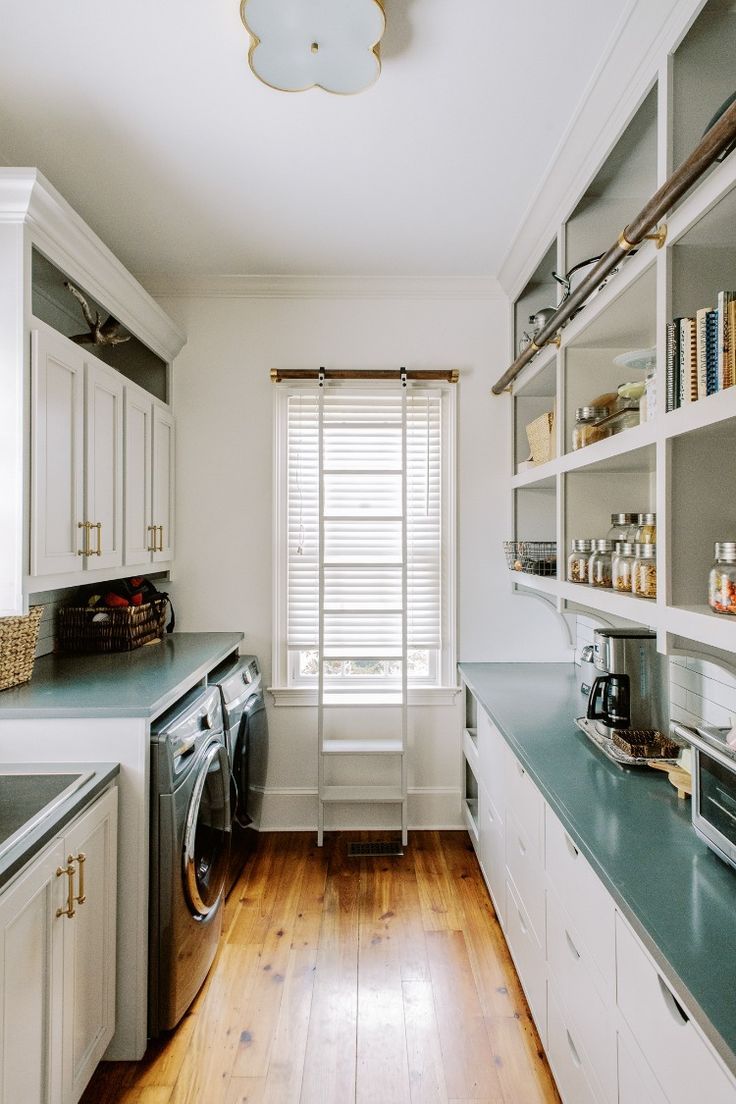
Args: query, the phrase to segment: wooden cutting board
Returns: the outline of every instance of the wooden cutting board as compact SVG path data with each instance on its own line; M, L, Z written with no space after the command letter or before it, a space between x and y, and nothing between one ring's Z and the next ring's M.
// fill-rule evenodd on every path
M691 773L678 765L674 765L656 760L649 760L648 765L652 768L667 773L670 783L676 788L678 798L684 800L686 796L692 796L692 780Z

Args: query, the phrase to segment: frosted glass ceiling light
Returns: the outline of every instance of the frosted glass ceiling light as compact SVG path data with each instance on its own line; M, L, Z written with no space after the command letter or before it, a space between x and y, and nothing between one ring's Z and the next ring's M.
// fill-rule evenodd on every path
M286 91L302 91L316 86L333 93L352 94L366 89L376 81L380 73L379 43L385 29L385 17L381 0L241 0L241 17L250 37L249 64L255 75L270 87Z

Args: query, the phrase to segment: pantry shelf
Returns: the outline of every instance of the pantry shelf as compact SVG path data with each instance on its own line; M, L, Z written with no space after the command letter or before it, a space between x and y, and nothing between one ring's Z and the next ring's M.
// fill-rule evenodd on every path
M700 605L666 607L664 623L668 633L689 639L698 643L730 652L736 652L736 616L732 616L715 613L704 603Z

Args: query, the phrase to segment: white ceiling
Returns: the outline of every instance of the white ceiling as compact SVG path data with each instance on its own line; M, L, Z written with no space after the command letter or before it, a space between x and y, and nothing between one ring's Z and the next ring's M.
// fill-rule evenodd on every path
M35 0L31 3L2 4L0 39L0 163L38 166L127 265L135 272L185 274L487 276L496 274L536 188L626 5L606 0L387 0L382 76L373 88L352 98L319 91L282 94L258 83L246 63L248 40L239 18L238 0L63 0Z

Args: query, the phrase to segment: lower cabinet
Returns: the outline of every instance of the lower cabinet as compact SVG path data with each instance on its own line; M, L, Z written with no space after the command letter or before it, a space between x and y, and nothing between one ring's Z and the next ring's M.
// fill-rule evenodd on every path
M547 1050L549 1060L561 1097L565 1104L602 1104L593 1087L593 1074L591 1065L581 1045L579 1037L574 1026L566 1016L556 995L551 982L548 991Z
M81 814L21 872L0 897L0 1104L77 1104L114 1031L115 1000L117 788L111 788Z

